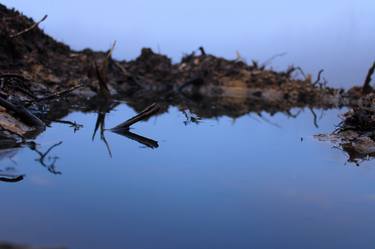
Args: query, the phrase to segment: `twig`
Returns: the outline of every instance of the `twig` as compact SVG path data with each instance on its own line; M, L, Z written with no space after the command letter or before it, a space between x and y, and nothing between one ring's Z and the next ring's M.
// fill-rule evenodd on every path
M7 110L12 112L16 115L25 123L29 125L37 127L39 129L43 130L45 129L45 125L43 121L42 121L37 117L33 114L28 111L27 109L22 106L17 106L4 99L0 96L0 105L1 105L7 109Z
M306 76L304 72L301 67L295 67L295 70L299 71L306 80Z
M372 79L372 75L374 74L375 68L375 60L372 65L369 69L365 80L362 88L362 92L365 94L366 94L372 91L372 88L370 84Z
M321 75L324 71L324 69L321 69L318 73L317 79L316 80L313 84L314 86L320 82L321 76Z
M42 22L47 19L48 15L45 15L41 20L33 24L29 27L13 35L10 35L10 38L15 38L22 35L23 34L28 32L36 27Z
M200 46L199 49L200 51L202 56L205 56L206 54L205 50L203 46Z
M61 97L74 91L75 90L80 88L84 86L81 83L80 85L74 86L68 89L60 91L45 97L39 98L35 101L39 102L46 101L46 100L50 100L52 99Z
M110 58L111 60L112 54L116 45L116 40L115 40L112 45L111 49L107 52L107 57L108 61Z
M22 75L14 73L2 73L1 75L0 73L0 78L17 78L25 81L29 81L29 79L27 79Z
M99 84L99 88L100 92L103 96L108 96L110 95L108 85L107 87L106 73L104 73L104 67L101 68L101 70L96 62L95 63L95 68Z
M271 57L264 62L263 65L266 66L270 63L275 59L279 57L282 57L286 55L288 53L284 52L281 52L283 53L276 54Z
M141 112L135 116L122 123L111 129L109 129L113 131L120 130L127 130L131 127L130 126L142 120L144 120L158 112L160 108L156 103L153 103L153 104L149 106Z
M116 45L116 41L114 41L112 46L110 50L108 51L106 56L102 63L102 64L100 67L95 61L95 68L99 84L100 93L104 96L109 97L110 95L110 93L107 82L107 70L109 62L109 59L110 61L114 49Z

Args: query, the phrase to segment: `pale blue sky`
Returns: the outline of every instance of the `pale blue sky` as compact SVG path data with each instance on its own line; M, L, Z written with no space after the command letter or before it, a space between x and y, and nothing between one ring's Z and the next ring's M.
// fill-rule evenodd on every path
M178 60L182 54L192 51L203 44L208 52L234 59L237 50L248 60L255 58L263 61L277 53L287 52L286 56L274 62L274 67L281 69L292 63L300 65L310 72L315 73L321 68L326 68L326 76L342 86L354 81L361 81L363 72L375 57L375 24L374 19L375 1L369 0L357 1L353 0L309 1L286 0L282 1L271 0L257 1L236 0L228 1L200 1L196 0L184 1L163 0L159 1L140 0L136 1L118 1L114 0L100 1L75 1L71 0L59 1L44 1L40 0L24 1L2 0L5 5L15 7L35 19L40 19L45 13L50 16L41 26L52 36L76 49L89 48L107 50L115 39L118 43L115 53L115 57L130 59L138 55L141 47L151 47Z

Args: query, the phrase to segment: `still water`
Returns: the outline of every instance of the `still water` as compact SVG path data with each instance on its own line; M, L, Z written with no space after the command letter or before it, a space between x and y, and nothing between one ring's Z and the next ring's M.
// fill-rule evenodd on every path
M375 223L375 169L372 162L364 162L358 167L348 162L345 153L313 138L314 134L332 131L340 120L338 114L346 110L317 111L319 130L314 126L312 114L307 110L302 111L295 119L282 114L270 115L264 113L262 119L252 113L235 120L225 117L214 119L204 119L198 124L185 122L186 118L178 109L171 107L168 112L135 125L132 132L158 141L159 148L152 149L119 135L106 131L104 133L112 154L111 158L104 143L97 137L91 141L97 114L72 113L65 118L80 123L84 127L75 132L70 126L56 123L37 139L38 149L43 152L58 142L64 142L53 148L45 159L47 164L57 157L55 170L61 174L52 174L35 159L41 158L36 152L25 148L2 159L1 168L12 167L16 172L25 174L25 179L18 183L0 183L0 194L2 198L0 217L1 221L0 232L2 240L38 245L63 245L69 248L115 248L153 249L182 248L239 248L373 248ZM112 127L135 114L131 108L122 103L106 117L106 128Z

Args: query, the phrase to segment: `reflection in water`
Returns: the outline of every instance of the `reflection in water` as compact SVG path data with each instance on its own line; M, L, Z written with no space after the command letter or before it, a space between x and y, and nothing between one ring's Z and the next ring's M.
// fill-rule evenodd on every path
M64 120L54 120L51 122L65 124L71 126L69 127L73 128L74 133L76 133L79 129L83 128L83 125L82 124L78 124L78 123L74 121Z
M364 168L343 167L344 159L341 155L324 144L312 139L311 135L318 131L313 124L314 118L308 108L290 110L291 115L279 113L272 116L265 112L251 113L235 120L225 117L214 119L200 118L196 113L185 110L185 114L178 110L183 107L165 109L166 113L148 121L137 123L137 130L155 139L146 138L125 129L123 135L149 148L157 148L158 141L165 141L157 150L141 149L133 142L110 132L105 127L113 127L122 122L124 117L132 117L135 110L117 102L115 106L97 108L95 113L74 112L63 120L73 120L85 126L75 133L63 124L54 124L36 141L44 147L36 147L37 151L26 149L18 153L17 169L26 176L21 184L2 184L0 194L11 202L3 203L2 213L22 212L24 219L7 219L6 215L1 216L3 227L0 232L6 240L38 245L63 244L70 248L84 249L88 248L199 248L198 241L184 246L192 238L199 240L207 237L207 248L227 249L237 240L240 249L251 248L273 248L275 244L288 245L292 236L304 237L288 248L300 248L319 237L327 236L331 244L336 242L335 232L344 233L343 223L351 233L343 239L347 242L356 239L349 235L365 223L367 232L362 236L372 240L373 222L370 216L374 206L370 201L361 199L361 194L373 195L371 166L366 174L361 173ZM320 110L315 110L320 132L330 131L337 122L338 110L328 110L320 120ZM63 170L63 176L55 177L33 160L36 156L48 166L55 155L59 155L58 166ZM101 132L112 147L113 158L109 160L106 150L98 138ZM282 234L271 243L267 236L271 234ZM64 137L63 144L53 142L46 147L46 141L58 141L59 137ZM97 143L90 142L95 129ZM172 242L159 238L173 238ZM9 231L5 226L18 229ZM348 184L349 179L357 184ZM364 184L367 190L362 193ZM316 247L321 248L321 242Z
M33 142L29 142L25 144L29 147L27 148L29 148L37 153L40 157L36 159L34 159L38 162L50 172L53 174L58 175L62 174L61 172L56 169L56 164L55 166L56 161L60 158L57 156L47 156L53 149L59 146L64 142L61 141L52 145L44 152L42 152L38 149L37 148L37 144Z
M147 147L154 149L159 147L158 142L149 138L136 134L124 129L125 130L114 130L113 132L120 135L124 136L130 139L140 143L146 146Z
M148 147L153 149L159 146L157 141L136 134L129 131L130 126L140 121L147 119L154 114L160 110L159 106L155 104L152 104L135 116L118 125L110 130L111 131L118 134L140 143ZM110 157L112 157L112 153L108 142L105 136L105 130L106 132L105 124L106 114L110 112L115 107L119 104L112 101L105 100L99 107L95 126L94 131L92 136L92 140L94 140L98 129L100 132L100 138L105 144Z
M100 133L100 136L101 142L102 140L106 147L110 157L112 157L112 153L109 145L105 137L105 133L104 135L105 129L105 122L106 114L112 110L116 105L117 107L117 103L113 102L104 101L100 106L99 104L99 108L97 112L97 117L96 121L95 126L92 137L92 141L94 141L96 134L99 129Z
M1 140L0 158L0 162L2 160L8 159L15 164L17 163L13 159L18 152L21 146L16 140L11 140L8 138L4 138L6 139ZM2 170L0 168L0 181L3 182L18 182L23 180L24 179L24 175L19 174L15 173L15 168L13 167L6 167L6 168Z
M46 168L49 172L53 174L58 175L63 174L57 170L56 162L60 158L57 156L49 156L49 155L53 149L61 145L63 142L61 141L52 145L44 152L40 151L37 147L39 146L34 142L22 141L20 142L16 142L14 148L10 148L4 149L0 152L2 155L0 160L6 159L10 160L16 164L13 158L17 153L20 149L25 147L37 153L39 157L35 159L39 164ZM23 180L25 176L24 174L15 174L15 167L8 167L4 170L0 170L0 181L5 182L19 182Z
M9 168L9 167L4 170L0 170L0 181L3 182L8 182L13 183L22 181L24 179L24 175L16 174L14 173L15 169L13 168Z

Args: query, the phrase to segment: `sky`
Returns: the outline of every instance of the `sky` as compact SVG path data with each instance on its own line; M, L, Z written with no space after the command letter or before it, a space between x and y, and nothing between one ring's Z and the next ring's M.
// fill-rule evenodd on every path
M235 58L238 51L248 62L253 59L264 61L276 54L287 53L285 57L276 59L272 64L276 69L284 69L290 64L297 64L314 74L324 67L328 78L334 81L339 86L361 81L365 72L375 56L375 23L372 18L375 11L375 1L333 0L302 1L292 0L278 1L274 0L254 1L237 0L227 1L200 1L196 0L186 1L174 1L170 0L150 1L145 0L133 1L118 1L114 0L100 1L43 1L39 0L25 1L3 0L2 3L10 7L14 7L37 20L48 14L48 18L41 26L48 34L78 50L88 47L106 51L116 39L117 45L114 55L119 59L131 59L136 57L142 47L150 47L171 57L176 61L185 53L189 53L203 45L207 52L228 58Z

